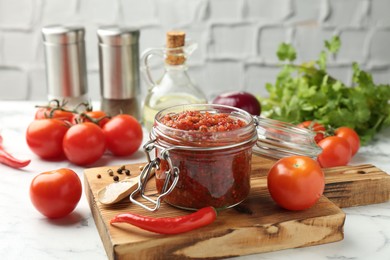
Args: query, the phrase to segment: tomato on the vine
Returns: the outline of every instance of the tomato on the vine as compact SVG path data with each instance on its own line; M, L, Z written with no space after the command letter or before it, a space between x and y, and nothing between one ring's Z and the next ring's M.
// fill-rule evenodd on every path
M72 122L75 124L79 122L89 122L96 121L97 124L101 127L103 127L110 119L108 115L103 111L99 110L94 110L96 111L89 111L74 115Z
M347 127L340 127L335 130L335 136L341 137L345 139L346 139L350 146L351 147L352 155L353 156L356 154L360 147L360 140L359 136L354 129Z
M343 166L347 165L352 157L351 147L346 139L338 136L329 136L319 142L318 145L322 148L322 152L317 158L318 161L323 168L339 166Z
M306 128L315 132L316 134L314 138L315 142L317 143L323 139L325 138L325 134L326 130L325 126L317 122L310 120L306 121L305 121L297 125L297 127L302 128Z
M62 120L71 122L74 116L73 112L65 110L60 109L56 109L48 107L42 107L38 108L35 114L35 119L39 119L56 118Z
M45 216L49 218L61 218L71 213L76 207L81 197L82 191L82 187L80 179L74 171L66 168L65 168L55 170L41 173L32 180L30 187L30 198L35 208Z
M77 124L72 126L65 135L63 141L63 148L67 159L71 162L78 165L85 165L93 163L100 159L104 153L106 147L105 136L101 128L97 125L93 123L88 122Z
M26 133L26 140L29 147L33 152L39 156L44 159L58 159L64 156L63 148L62 144L63 142L63 138L70 127L63 121L59 119L41 119L39 120L34 120L28 127Z
M323 193L325 185L324 173L318 163L314 160L308 157L302 156L289 156L281 159L274 164L269 171L267 177L267 181L268 189L273 200L280 206L289 210L303 210L311 207L316 203Z
M131 155L138 150L142 143L143 137L142 127L138 121L133 117L129 115L123 114L115 116L108 122L104 125L103 130L106 137L107 144L107 148L115 155L120 156L126 156Z

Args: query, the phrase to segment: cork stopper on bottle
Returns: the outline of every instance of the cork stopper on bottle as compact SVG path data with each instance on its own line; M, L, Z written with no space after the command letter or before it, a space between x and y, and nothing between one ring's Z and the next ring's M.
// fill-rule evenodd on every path
M171 32L167 32L166 44L167 50L168 48L166 59L166 63L170 65L179 65L184 63L186 58L185 59L185 54L183 48L180 48L185 46L185 33L180 31L169 31ZM174 49L175 50L170 50L170 49Z

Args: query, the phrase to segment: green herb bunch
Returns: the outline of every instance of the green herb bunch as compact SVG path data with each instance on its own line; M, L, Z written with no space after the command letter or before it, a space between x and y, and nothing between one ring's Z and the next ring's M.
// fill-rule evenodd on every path
M342 126L352 127L359 135L363 145L372 139L374 135L384 127L390 125L390 85L376 85L373 81L372 75L360 69L357 63L352 63L353 73L353 86L348 86L332 77L326 70L328 57L337 53L341 45L339 37L335 36L329 41L325 41L325 49L319 55L318 60L304 63L300 65L292 63L296 58L296 52L292 45L283 43L278 48L277 55L280 61L285 62L274 84L267 83L266 88L269 93L269 98L260 98L264 116L279 120L296 124L308 120L314 120L327 126L335 128Z

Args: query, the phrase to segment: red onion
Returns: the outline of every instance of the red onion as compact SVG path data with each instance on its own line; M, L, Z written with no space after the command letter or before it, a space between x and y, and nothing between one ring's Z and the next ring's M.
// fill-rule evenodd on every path
M242 109L253 115L260 115L261 111L261 107L260 103L257 98L253 95L247 92L239 91L241 92L230 92L219 95L211 102L214 104L227 105Z

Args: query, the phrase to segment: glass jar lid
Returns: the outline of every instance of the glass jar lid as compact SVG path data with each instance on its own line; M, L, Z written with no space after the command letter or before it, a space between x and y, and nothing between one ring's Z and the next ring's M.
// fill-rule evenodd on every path
M296 155L307 156L315 159L322 151L322 150L316 143L314 139L316 133L306 128L300 128L292 124L259 116L254 118L256 120L258 140L252 151L258 155L275 159L279 159L284 157Z

